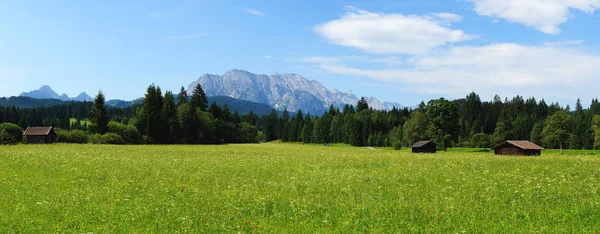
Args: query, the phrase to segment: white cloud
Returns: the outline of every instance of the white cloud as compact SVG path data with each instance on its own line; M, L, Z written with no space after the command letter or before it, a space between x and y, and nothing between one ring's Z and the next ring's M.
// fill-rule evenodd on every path
M259 16L264 16L266 15L262 12L255 9L249 8L244 8L243 10L247 13L252 15Z
M404 62L403 66L395 69L364 69L346 65L343 61L323 63L318 60L312 60L319 68L329 72L343 75L368 77L379 82L387 82L392 87L397 87L403 91L422 94L432 94L450 97L460 97L472 91L480 93L483 97L490 98L495 94L503 96L511 96L518 95L552 98L564 100L568 99L572 101L578 97L588 100L600 92L600 70L600 56L565 47L535 46L526 46L518 44L503 43L484 46L466 46L454 47L440 51L415 56Z
M386 54L417 54L427 52L434 48L452 43L456 43L471 40L473 36L467 34L460 30L454 30L447 27L452 23L460 21L462 17L458 15L450 13L439 13L421 16L411 15L394 14L374 13L351 6L345 7L346 13L339 19L330 21L317 26L313 29L330 43L357 48L367 52Z
M269 55L264 55L264 58L267 59L273 59L273 56Z
M330 57L314 56L312 57L308 57L297 59L295 60L301 62L317 64L338 64L346 62L364 62L377 63L391 65L399 65L403 63L403 61L401 58L393 56L386 57L372 58L365 56L346 56Z
M161 41L181 40L185 40L194 39L200 38L206 36L206 34L196 34L192 35L181 35L169 36L162 38L161 37Z
M566 46L575 45L579 45L584 43L584 40L571 40L569 41L563 41L545 42L544 45L547 46L551 46L549 47L558 46Z
M561 32L558 26L565 22L571 17L570 13L570 9L575 9L589 14L593 14L595 10L600 8L600 0L467 0L475 4L475 11L480 15L501 18L511 22L520 23L548 34L557 34Z

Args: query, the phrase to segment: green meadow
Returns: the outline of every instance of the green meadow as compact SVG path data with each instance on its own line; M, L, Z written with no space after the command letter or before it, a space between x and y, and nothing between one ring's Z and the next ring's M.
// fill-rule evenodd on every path
M126 146L57 144L53 145L30 145L0 146L0 233L222 233L240 232L245 233L403 233L412 232L459 233L487 232L496 233L560 233L569 232L600 233L600 157L591 152L569 151L562 155L557 151L547 151L540 157L503 157L476 149L453 149L433 155L412 154L408 149L401 150L358 148L339 146L325 147L320 145L274 144L207 146Z

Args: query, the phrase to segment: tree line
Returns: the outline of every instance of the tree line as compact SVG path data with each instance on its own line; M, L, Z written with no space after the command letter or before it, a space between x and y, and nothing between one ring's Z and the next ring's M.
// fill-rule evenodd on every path
M266 117L262 130L266 131L267 140L281 139L283 141L311 143L346 143L355 146L389 146L395 145L409 146L418 141L425 140L432 140L442 147L491 147L506 140L528 140L547 148L595 149L600 147L600 105L597 99L593 99L589 108L584 109L579 99L573 111L568 105L564 108L557 103L548 104L543 100L537 101L533 97L525 99L521 96L503 100L497 95L490 101L482 101L478 94L472 92L464 98L451 101L442 98L431 100L427 103L422 102L418 107L411 109L374 110L369 107L364 97L355 106L347 105L341 110L332 106L321 116L304 115L299 110L296 116L290 117L285 114L278 119L273 113Z
M76 143L89 142L168 144L203 144L248 143L276 140L319 144L332 143L344 143L356 146L409 146L418 141L425 140L435 141L440 147L491 147L505 140L528 140L547 148L595 149L600 147L600 104L597 99L593 99L589 108L584 109L579 99L573 111L568 105L563 108L557 103L548 104L543 100L538 101L533 97L525 99L520 96L502 100L497 94L491 101L484 101L474 92L463 98L451 101L443 98L431 100L414 108L394 108L390 110L375 110L369 107L367 101L362 97L355 106L349 104L342 107L330 106L326 112L319 116L304 113L299 109L294 115L286 110L278 112L273 109L268 115L259 116L250 111L246 116L230 111L227 105L220 106L215 103L208 105L208 99L201 86L196 86L190 98L183 86L178 94L168 91L163 94L160 87L150 84L141 103L128 108L106 108L104 96L100 91L92 104L75 102L48 107L30 108L0 107L0 122L14 123L23 128L30 126L56 126L63 138ZM73 124L72 118L80 119L89 118L89 124Z

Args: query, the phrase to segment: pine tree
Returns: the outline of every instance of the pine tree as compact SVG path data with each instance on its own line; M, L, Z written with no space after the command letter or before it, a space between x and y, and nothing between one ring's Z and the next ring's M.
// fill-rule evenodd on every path
M290 141L289 140L289 131L290 125L289 116L289 112L285 108L283 112L281 118L281 119L279 123L279 133L280 139L284 142Z
M93 133L104 134L108 131L108 124L109 120L108 113L107 109L105 105L105 97L101 90L99 91L94 100L94 103L89 115L90 115L91 125Z
M200 108L201 111L206 111L208 106L208 100L206 95L200 84L199 85L198 83L193 92L192 97L190 102L192 107L195 108Z
M594 134L594 140L593 149L600 149L600 115L595 115L592 120L592 127Z
M591 125L591 121L588 120L581 104L580 100L578 98L575 111L573 118L573 135L574 133L573 139L570 143L570 147L573 149L592 149L591 142L592 136L590 133Z
M163 107L162 110L162 118L166 123L168 127L167 143L177 143L180 139L180 135L181 133L180 128L180 124L177 115L177 109L172 92L168 91L165 94Z
M368 110L369 108L368 103L365 98L366 97L360 97L362 98L358 101L357 106L357 112L359 112L363 110Z
M182 86L178 95L178 100L177 104L180 105L188 102L188 98L187 91L185 90L183 86Z
M278 139L278 119L277 112L273 108L270 113L266 117L266 121L264 124L263 128L268 141L272 141Z
M142 112L140 117L140 121L144 124L143 128L144 128L142 132L146 134L147 138L147 143L153 144L157 144L166 143L166 125L162 114L163 102L163 98L162 93L160 88L153 85L150 85L147 90L144 100L142 104Z

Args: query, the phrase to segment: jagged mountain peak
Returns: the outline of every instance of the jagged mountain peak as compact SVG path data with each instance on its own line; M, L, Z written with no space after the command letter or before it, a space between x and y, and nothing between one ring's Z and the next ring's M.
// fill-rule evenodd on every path
M233 98L268 104L276 109L293 111L300 110L314 114L321 114L331 105L338 107L348 104L356 105L359 98L350 91L345 92L341 92L337 90L329 90L319 82L315 80L309 80L299 74L289 73L280 74L276 73L270 75L262 74L255 74L245 70L236 69L232 69L221 75L203 74L198 80L193 82L189 85L188 94L191 95L196 85L200 83L208 96L228 96ZM381 102L374 98L370 98L374 105L373 108L378 109L391 109L392 106L401 107L399 103L391 103Z
M45 85L41 86L38 90L40 91L53 92L54 92L51 87L47 85Z
M39 88L39 89L28 92L23 92L18 96L27 97L38 99L57 99L65 101L89 101L93 100L91 97L84 92L82 93L78 96L74 98L69 97L66 93L61 94L63 95L59 95L48 85L44 85Z
M76 97L72 99L74 100L79 101L93 101L93 98L89 96L86 92L83 92L81 93Z

